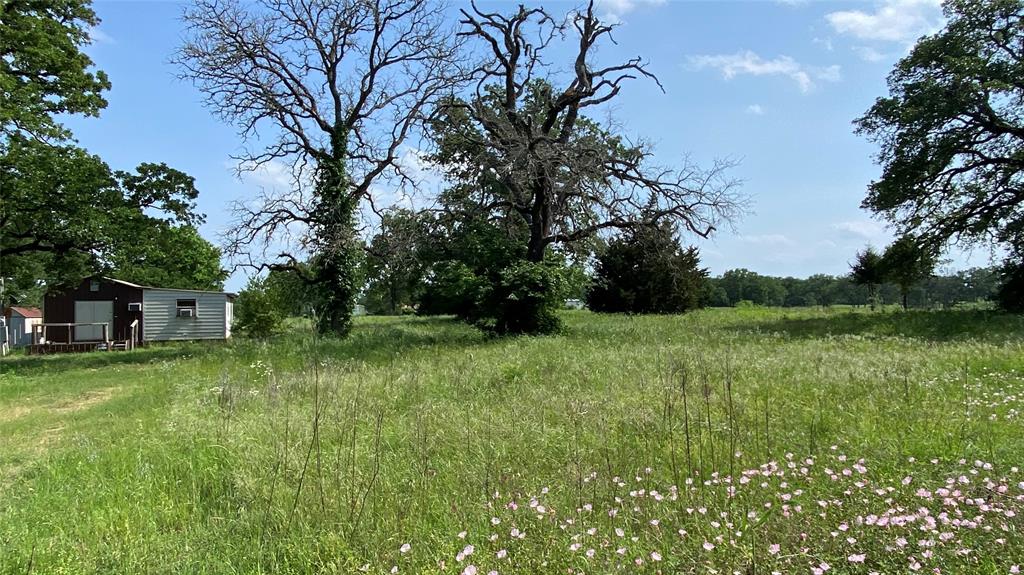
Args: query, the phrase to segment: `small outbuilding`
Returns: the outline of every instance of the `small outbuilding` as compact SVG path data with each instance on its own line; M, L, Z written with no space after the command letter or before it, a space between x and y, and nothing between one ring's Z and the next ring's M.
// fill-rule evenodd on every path
M32 343L32 332L33 326L42 322L43 315L41 309L30 307L11 306L6 309L4 315L6 321L8 341L11 347L17 347L27 345Z
M139 343L176 340L221 340L230 338L235 294L226 292L163 288L139 285L111 278L94 277L83 280L76 288L48 293L44 299L42 324L37 330L46 329L45 341L35 343L63 343L71 344L97 342L110 345L131 342L130 348Z

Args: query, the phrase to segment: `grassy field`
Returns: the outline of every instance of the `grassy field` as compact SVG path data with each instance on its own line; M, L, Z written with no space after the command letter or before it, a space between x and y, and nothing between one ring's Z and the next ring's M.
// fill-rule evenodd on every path
M564 573L1013 573L1024 564L1024 319L984 311L880 313L847 310L704 310L687 316L631 317L568 312L565 336L494 340L450 319L362 319L351 339L337 342L296 334L263 343L239 340L223 345L182 344L122 353L7 358L0 368L0 573Z

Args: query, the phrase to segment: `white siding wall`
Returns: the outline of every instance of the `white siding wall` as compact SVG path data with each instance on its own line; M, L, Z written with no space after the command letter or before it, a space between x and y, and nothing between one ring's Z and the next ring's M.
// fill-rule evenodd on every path
M143 340L150 341L208 339L225 339L229 335L226 330L228 301L226 295L222 293L178 291L147 288L143 295ZM177 299L195 299L197 306L195 317L188 318L177 317Z

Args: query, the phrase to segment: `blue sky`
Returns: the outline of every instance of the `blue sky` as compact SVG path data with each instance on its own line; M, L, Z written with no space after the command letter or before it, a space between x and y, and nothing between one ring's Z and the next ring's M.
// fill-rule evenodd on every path
M764 274L806 276L815 273L845 274L855 251L869 243L882 248L890 239L884 225L858 208L868 183L880 173L873 161L874 145L853 134L851 122L885 92L885 75L919 35L936 30L942 23L941 10L936 0L880 0L873 2L819 2L804 0L746 2L637 0L604 0L598 7L603 14L621 22L616 45L603 46L598 57L609 62L641 54L666 87L664 95L651 83L637 82L626 87L613 112L629 132L657 142L659 162L671 164L685 153L702 162L725 156L742 161L735 171L751 201L751 213L710 241L694 239L713 275L741 266ZM196 177L201 211L208 215L203 234L213 241L231 223L230 202L252 198L260 189L284 185L285 173L275 168L237 178L230 157L242 147L233 127L218 122L200 103L200 95L189 83L177 80L169 59L181 40L180 4L165 2L98 2L94 6L102 20L87 51L112 80L108 107L98 119L71 119L68 123L82 145L118 169L130 169L143 161L164 162ZM987 253L951 255L951 268L987 264ZM246 276L238 271L227 284L230 289L240 288ZM550 1L549 11L568 11L574 4Z

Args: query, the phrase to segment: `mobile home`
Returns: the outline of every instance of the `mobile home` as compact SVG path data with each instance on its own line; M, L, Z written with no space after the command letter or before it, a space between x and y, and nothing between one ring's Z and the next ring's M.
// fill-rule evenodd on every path
M235 294L224 292L165 288L139 285L111 278L95 277L85 279L75 288L48 293L44 299L43 322L47 331L46 340L50 342L102 342L106 332L106 341L139 343L176 340L222 340L230 337Z

